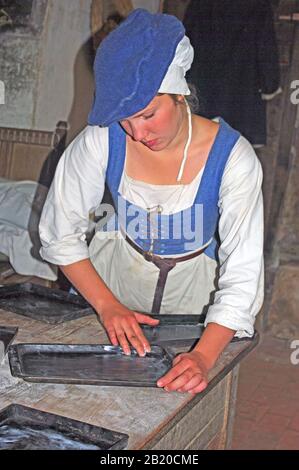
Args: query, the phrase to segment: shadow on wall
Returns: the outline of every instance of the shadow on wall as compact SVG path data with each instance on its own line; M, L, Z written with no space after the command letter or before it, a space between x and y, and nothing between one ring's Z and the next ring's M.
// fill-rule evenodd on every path
M68 118L68 132L66 142L66 144L70 143L75 137L87 124L87 119L93 102L94 92L93 64L95 55L93 45L93 40L91 36L81 47L77 53L74 65L74 71L73 75L74 79L73 94L73 100L71 109Z
M67 136L66 144L70 143L76 136L87 124L88 115L93 104L94 88L93 65L97 48L105 37L116 28L126 17L114 10L88 40L82 45L77 54L74 66L74 96L72 105L68 120L68 124L69 128Z
M91 36L81 47L77 53L74 65L73 81L74 85L73 101L67 122L67 132L63 133L57 144L48 155L43 165L38 182L44 186L49 188L53 179L57 165L66 147L87 124L88 114L92 105L94 92L94 87L93 72L92 68L94 55Z

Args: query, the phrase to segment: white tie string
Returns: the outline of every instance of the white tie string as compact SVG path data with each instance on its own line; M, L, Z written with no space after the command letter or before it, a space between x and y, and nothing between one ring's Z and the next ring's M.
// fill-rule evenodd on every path
M177 182L181 180L183 173L188 153L188 150L191 142L192 136L192 117L191 113L190 108L185 98L184 98L186 105L188 117L188 137L184 150L183 158L177 178Z

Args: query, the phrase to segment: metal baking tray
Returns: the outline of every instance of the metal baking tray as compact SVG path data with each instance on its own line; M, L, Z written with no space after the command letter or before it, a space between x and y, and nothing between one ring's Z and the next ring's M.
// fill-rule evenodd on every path
M165 350L159 346L152 346L151 351L144 357L138 356L137 352L132 348L130 357L125 355L121 347L106 345L81 345L20 343L9 347L8 353L11 371L12 375L31 382L68 383L78 384L155 387L157 380L171 368L172 362L172 356Z
M34 284L30 283L23 283L21 284L16 284L0 287L0 308L29 317L33 319L52 324L60 323L76 319L94 313L93 309L90 306L81 296L70 294L64 291L57 289L52 289Z
M159 326L164 325L194 325L203 324L205 319L205 315L203 314L198 315L192 314L194 315L186 314L162 314L156 315L149 314L152 318L161 320L160 321Z
M160 320L160 323L156 326L142 325L141 327L146 337L151 344L156 344L161 346L165 346L174 344L178 346L182 343L192 345L202 334L204 328L201 315L184 315L168 314L166 315L152 315L152 317Z
M193 346L202 335L204 327L205 314L198 315L170 314L162 314L160 315L149 315L152 317L161 321L157 326L141 325L141 327L146 337L151 344L156 344L163 347L180 346L189 347ZM243 341L253 340L254 336L251 338L246 337L242 338L235 337L230 341L233 343Z
M17 327L0 326L0 361L1 359L1 351L3 351L3 355L5 355L8 348L17 333L18 329Z
M0 450L110 450L117 450L124 449L127 445L128 439L128 435L97 426L60 416L55 414L44 412L17 404L13 404L0 411Z

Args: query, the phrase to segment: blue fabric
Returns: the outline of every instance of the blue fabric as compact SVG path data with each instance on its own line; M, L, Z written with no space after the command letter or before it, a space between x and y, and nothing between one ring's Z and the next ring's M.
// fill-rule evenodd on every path
M216 240L219 215L218 203L220 187L225 166L232 149L240 136L239 132L231 128L224 120L220 118L220 124L218 132L208 157L199 187L192 208L170 215L160 214L156 216L155 223L158 228L158 235L154 242L153 253L158 255L169 256L181 254L187 254L191 251L198 250L207 243L211 242L204 251L210 258L217 259L218 244ZM138 245L145 251L149 250L151 242L150 233L150 225L147 218L148 212L124 199L118 191L125 161L126 147L126 134L117 122L109 127L109 157L106 175L106 181L111 193L117 213L103 229L104 231L115 230L120 226L130 237ZM191 238L184 234L184 217L190 214L192 231L195 227L196 205L201 205L203 213L202 226L203 239L198 241L196 237ZM182 236L178 239L173 237L173 227L180 228ZM136 238L134 228L144 231L145 236ZM164 236L165 227L169 227L169 236ZM181 223L175 224L176 219ZM141 222L136 225L136 221Z
M163 14L152 14L142 9L136 9L113 31L103 40L97 51L94 66L95 84L96 88L94 104L88 118L88 124L93 125L108 126L113 123L130 116L145 108L157 93L170 64L174 57L177 45L184 36L185 30L182 23L174 16Z

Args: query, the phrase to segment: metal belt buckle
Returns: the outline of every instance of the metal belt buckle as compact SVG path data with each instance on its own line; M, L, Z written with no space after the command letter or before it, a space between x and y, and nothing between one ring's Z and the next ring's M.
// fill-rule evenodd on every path
M147 251L144 253L144 257L146 261L151 262L152 262L153 254L152 252L148 251Z

